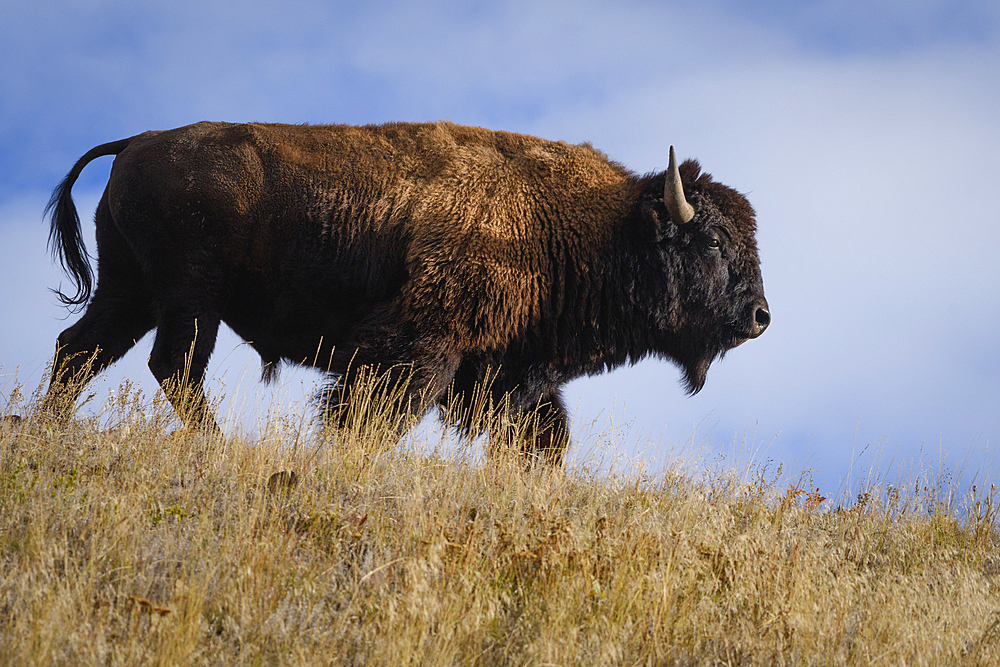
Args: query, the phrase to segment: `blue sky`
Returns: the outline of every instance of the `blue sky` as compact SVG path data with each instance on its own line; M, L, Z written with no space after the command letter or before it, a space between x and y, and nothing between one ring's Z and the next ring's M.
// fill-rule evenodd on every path
M774 320L766 335L732 352L710 371L705 391L690 399L683 394L676 368L655 360L569 385L579 456L601 455L609 412L625 434L625 455L665 461L696 448L702 457L768 458L810 471L826 491L874 465L903 470L939 463L995 479L1000 435L1000 165L1000 7L994 2L872 1L775 2L430 2L125 2L6 2L0 10L0 274L0 409L15 381L37 386L66 316L47 289L64 280L47 255L41 210L50 192L78 157L94 145L144 131L208 120L357 123L444 119L595 145L639 173L663 169L669 144L748 196L757 209L764 280ZM237 411L274 399L253 382L256 361L232 335L221 339L210 371ZM145 367L148 339L111 371L100 393L131 377L151 391L155 386ZM87 220L112 163L106 158L88 167L73 193ZM305 396L319 378L306 371L286 374L279 396Z

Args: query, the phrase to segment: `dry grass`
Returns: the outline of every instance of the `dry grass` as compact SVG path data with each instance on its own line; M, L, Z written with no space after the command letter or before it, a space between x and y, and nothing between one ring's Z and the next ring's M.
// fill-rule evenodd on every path
M254 441L175 431L169 409L157 401L150 406L125 391L99 422L82 420L58 427L31 419L0 428L0 663L10 665L455 665L644 664L715 665L1000 665L1000 566L995 493L971 498L963 521L933 493L874 488L846 511L837 509L815 489L790 487L762 469L714 473L699 479L677 472L621 480L582 469L525 472L517 459L478 463L398 450L383 429L316 437L289 420L277 419Z

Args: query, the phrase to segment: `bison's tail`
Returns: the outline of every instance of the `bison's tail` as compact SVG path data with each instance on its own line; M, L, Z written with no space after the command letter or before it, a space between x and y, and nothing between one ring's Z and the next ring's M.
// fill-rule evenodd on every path
M55 190L45 209L44 215L51 215L48 245L54 257L58 258L64 269L76 285L76 295L69 296L56 289L55 292L61 302L68 307L81 306L89 300L93 285L93 274L81 232L79 216L71 196L71 188L86 165L98 157L119 154L128 144L131 139L124 139L95 147L85 154L74 166Z

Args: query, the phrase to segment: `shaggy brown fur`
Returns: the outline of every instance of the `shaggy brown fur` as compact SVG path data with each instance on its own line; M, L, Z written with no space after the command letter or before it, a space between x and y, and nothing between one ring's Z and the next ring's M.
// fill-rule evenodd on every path
M94 148L79 161L53 195L51 243L79 288L65 303L88 307L82 319L60 335L55 370L46 405L67 412L77 395L63 387L70 376L85 380L125 353L146 331L157 329L149 365L186 421L214 424L199 387L222 320L260 353L268 380L282 361L317 366L335 376L325 395L327 415L342 414L358 371L367 367L390 373L390 383L408 382L399 408L417 417L436 403L470 410L474 388L487 381L490 400L518 414L538 410L539 426L524 437L524 451L559 462L568 443L568 423L558 390L567 380L654 354L674 360L684 369L690 391L699 390L712 359L764 329L768 319L760 276L752 208L742 195L712 180L690 161L680 167L686 194L698 214L688 225L672 223L662 203L664 174L638 177L591 147L441 122L356 127L205 123L142 135ZM92 279L69 190L88 161L109 154L118 155L97 211L98 279L91 299Z

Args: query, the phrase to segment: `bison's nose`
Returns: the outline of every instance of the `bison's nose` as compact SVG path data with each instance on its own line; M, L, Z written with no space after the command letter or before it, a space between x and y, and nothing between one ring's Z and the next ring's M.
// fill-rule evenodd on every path
M770 315L766 303L765 304L756 306L754 313L754 319L751 333L751 337L755 338L761 335L769 325L770 321Z

